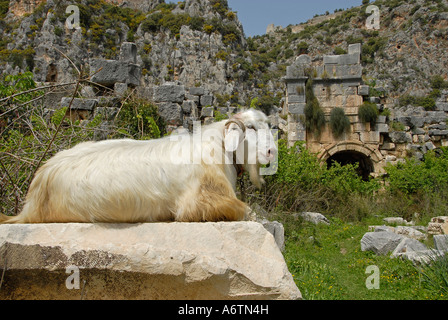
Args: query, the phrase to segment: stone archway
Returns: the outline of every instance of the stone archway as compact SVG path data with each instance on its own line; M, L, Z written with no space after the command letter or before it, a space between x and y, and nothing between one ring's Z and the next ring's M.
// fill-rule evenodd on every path
M366 181L370 175L376 175L380 173L383 161L383 157L379 150L364 144L358 141L346 141L344 142L336 143L326 147L319 155L319 159L326 162L330 166L335 161L342 165L358 163L359 165L359 173Z

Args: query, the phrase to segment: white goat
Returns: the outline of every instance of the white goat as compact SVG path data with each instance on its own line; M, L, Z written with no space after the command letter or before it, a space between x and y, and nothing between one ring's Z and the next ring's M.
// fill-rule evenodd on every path
M213 221L231 221L242 220L246 213L246 205L236 197L235 188L238 172L243 169L249 172L251 181L259 188L263 181L259 174L260 164L268 164L274 157L277 150L270 132L266 115L259 111L249 110L240 113L227 120L202 127L200 132L167 137L150 141L116 140L82 143L71 149L59 152L38 170L30 186L22 212L16 216L10 217L0 214L0 223L29 223L96 222L121 223L175 221L190 222ZM249 161L254 151L249 146L257 142L255 161ZM255 141L259 135L264 129L266 137ZM241 152L245 156L239 159ZM241 160L239 165L237 159Z

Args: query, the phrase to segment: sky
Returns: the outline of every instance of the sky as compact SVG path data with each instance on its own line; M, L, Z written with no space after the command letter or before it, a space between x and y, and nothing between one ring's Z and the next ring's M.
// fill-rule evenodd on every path
M363 0L228 0L228 4L232 11L236 11L238 18L243 25L244 32L247 37L265 34L267 26L272 23L276 26L280 26L285 27L291 24L293 25L305 22L310 19L316 14L323 14L327 11L333 13L335 9L345 9L361 5Z

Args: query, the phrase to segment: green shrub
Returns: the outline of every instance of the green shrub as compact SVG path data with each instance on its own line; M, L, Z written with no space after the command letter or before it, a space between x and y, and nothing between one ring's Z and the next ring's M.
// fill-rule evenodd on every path
M419 192L429 193L440 192L446 193L448 189L448 148L442 147L438 153L433 151L426 154L423 163L413 158L405 161L404 163L400 163L395 166L388 165L386 169L388 176L388 189L392 192L400 192L406 194L415 194Z
M0 0L0 18L4 18L9 9L9 4L10 0Z
M427 110L429 111L434 110L434 109L436 105L435 99L433 96L434 93L438 94L433 90L433 92L429 95L425 97L417 97L409 95L405 95L399 98L399 105L402 106L406 106L410 105L415 106L419 106L423 107Z
M376 123L379 113L377 106L375 104L368 102L364 102L364 104L363 105L359 107L358 115L360 120L363 122L368 122L372 125L376 125L374 124Z
M319 136L323 127L325 124L325 116L323 111L317 99L314 94L312 86L313 82L310 78L306 84L305 90L306 98L306 104L304 112L305 114L305 125L307 130L314 132L316 136Z
M334 54L336 55L340 55L347 54L347 51L344 49L340 47L335 47L334 50Z
M308 52L309 47L308 43L307 43L303 41L301 42L297 45L297 49L299 53L299 55L303 54L307 54Z
M342 166L337 163L330 167L323 165L316 155L307 150L303 142L297 143L289 149L285 140L279 140L278 169L276 175L266 177L266 187L261 194L255 193L248 201L262 203L267 210L280 212L294 212L307 211L326 212L331 209L336 215L343 214L343 210L335 209L341 207L350 198L356 195L368 195L379 188L379 184L374 180L365 182L357 173L357 165Z
M137 99L135 100L131 99L124 103L116 120L116 125L120 128L120 132L129 137L136 139L146 140L156 138L160 138L165 132L165 124L163 120L158 114L156 106L151 104L144 100Z
M439 75L435 75L437 76L432 77L430 83L431 83L431 87L436 90L436 89L441 90L439 89L444 89L448 88L448 81L445 81L443 77Z
M362 51L361 58L364 63L372 63L374 60L375 54L380 53L381 53L384 48L387 44L388 38L384 37L370 37L367 42L362 45Z
M350 121L349 119L346 115L343 109L339 107L335 107L331 112L330 117L330 126L334 137L339 138L339 137L350 129Z

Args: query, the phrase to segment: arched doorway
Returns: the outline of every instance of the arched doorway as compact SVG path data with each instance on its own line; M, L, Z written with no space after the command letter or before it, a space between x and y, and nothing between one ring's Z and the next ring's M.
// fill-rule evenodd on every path
M372 173L374 172L374 166L372 160L368 157L362 153L355 151L344 151L338 152L327 159L327 166L330 167L336 162L342 165L346 165L351 164L353 165L358 164L357 172L362 178L362 179L367 181Z
M321 152L319 157L321 161L325 161L328 166L332 165L336 162L342 165L353 164L358 163L358 173L364 180L368 180L372 174L377 174L381 167L380 163L384 160L382 154L376 149L369 145L365 145L358 141L346 141L344 142L336 143L328 146Z

